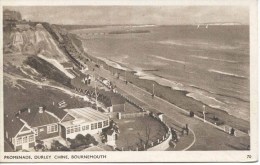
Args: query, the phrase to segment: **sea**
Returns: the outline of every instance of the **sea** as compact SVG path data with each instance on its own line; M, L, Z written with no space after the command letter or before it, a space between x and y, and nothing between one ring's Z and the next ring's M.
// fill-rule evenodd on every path
M108 64L114 67L127 70L135 71L137 76L142 79L147 79L156 81L162 85L169 86L174 90L181 90L187 92L186 96L202 102L211 107L225 111L239 118L249 121L250 117L250 78L249 37L249 26L245 25L213 25L209 26L179 25L174 26L107 26L95 28L71 30L71 33L77 34L82 41L84 49L87 53L104 61Z

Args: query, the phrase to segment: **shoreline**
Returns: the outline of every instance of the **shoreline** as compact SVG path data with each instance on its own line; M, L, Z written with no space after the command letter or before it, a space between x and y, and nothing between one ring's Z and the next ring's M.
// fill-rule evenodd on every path
M206 111L212 115L214 115L227 124L234 128L244 132L247 133L250 128L250 124L249 122L245 120L229 114L226 111L219 109L211 107L199 101L185 95L190 92L179 90L174 89L168 86L164 86L153 80L143 79L136 75L134 74L138 72L133 71L123 70L109 65L104 61L98 57L95 57L85 52L85 54L84 55L91 59L95 64L98 59L98 65L102 65L104 69L108 71L112 74L117 73L123 78L126 74L127 80L128 82L133 84L145 90L150 93L152 93L152 85L154 84L156 96L161 98L187 111L187 112L192 111L198 116L202 118L203 116L202 112L203 110L203 105L207 106L206 107Z

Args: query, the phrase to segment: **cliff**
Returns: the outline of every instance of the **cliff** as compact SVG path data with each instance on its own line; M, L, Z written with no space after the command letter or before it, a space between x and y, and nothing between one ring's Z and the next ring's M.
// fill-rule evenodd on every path
M62 51L58 46L49 32L44 28L42 24L38 24L34 26L32 26L27 24L27 26L24 25L22 29L18 24L7 32L4 31L5 34L4 39L5 40L4 45L4 54L7 55L13 53L27 54L32 55L41 54L49 58L53 58L54 59L59 60L59 62L64 62L68 61L66 57Z

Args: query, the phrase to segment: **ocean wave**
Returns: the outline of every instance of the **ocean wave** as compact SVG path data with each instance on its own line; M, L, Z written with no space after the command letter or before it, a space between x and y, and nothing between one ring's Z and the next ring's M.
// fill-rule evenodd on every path
M131 69L122 66L118 63L108 59L101 57L95 57L103 61L108 65L117 69L129 71Z
M190 97L198 101L200 101L209 106L213 108L220 109L226 111L228 113L229 113L229 109L226 106L226 104L220 101L213 97L205 95L206 94L200 93L189 93L185 95L188 97Z
M189 39L191 40L170 40L158 41L157 43L165 45L171 45L187 47L195 47L201 49L215 49L220 50L218 49L225 50L231 50L241 48L240 44L239 46L224 45L216 44L211 42L200 40L195 40Z
M212 92L214 91L207 90L197 86L193 85L189 85L189 86L202 91L212 94L224 97L238 100L244 102L250 102L247 100L245 100L241 98L230 95L223 94ZM218 88L226 91L235 92L241 94L245 93L244 92L236 90L234 91L233 89L227 88L222 88L224 87L220 88Z
M159 44L170 45L183 46L190 47L193 45L186 43L185 43L182 41L175 41L171 40L168 40L164 41L158 41Z
M190 56L196 58L200 59L209 60L218 61L232 63L238 63L238 61L226 60L214 58L207 57L203 56L198 56L192 55Z
M185 85L179 82L176 82L172 80L169 80L161 76L153 75L155 74L148 73L141 68L135 67L131 67L134 72L135 70L135 75L139 77L139 79L142 79L154 81L163 86L167 86L172 88L174 90L189 92L186 95L186 96L203 103L204 104L210 107L224 111L231 115L233 115L243 119L248 120L248 115L246 112L246 110L238 105L233 104L229 104L225 101L232 99L230 100L237 99L229 96L214 93L213 91L209 91L201 88L194 85ZM222 96L226 96L224 100L217 100L216 95ZM239 111L243 111L244 112L239 112ZM241 99L237 98L238 99L240 100Z
M154 81L163 86L167 86L170 87L175 90L179 90L184 91L183 84L173 81L167 79L151 74L145 72L139 69L135 68L134 71L135 71L135 75L139 77L141 79L151 80Z
M246 79L246 77L244 76L231 73L220 71L212 69L207 70L210 72L221 74L223 75L230 76L240 78Z
M158 59L159 59L172 62L183 64L186 64L188 62L183 61L170 59L159 56L153 55L150 56L157 58Z

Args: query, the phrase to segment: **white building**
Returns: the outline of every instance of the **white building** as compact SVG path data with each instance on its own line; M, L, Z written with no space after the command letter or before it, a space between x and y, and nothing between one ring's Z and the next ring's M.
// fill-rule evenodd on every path
M61 121L60 124L60 130L61 128L60 136L66 139L68 138L73 139L79 134L85 135L88 134L94 134L102 132L102 129L105 128L109 127L109 117L106 115L100 112L89 107L84 107L86 108L66 109L64 111L68 112Z

